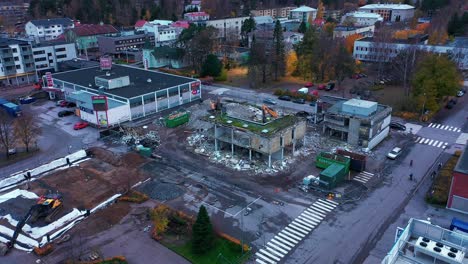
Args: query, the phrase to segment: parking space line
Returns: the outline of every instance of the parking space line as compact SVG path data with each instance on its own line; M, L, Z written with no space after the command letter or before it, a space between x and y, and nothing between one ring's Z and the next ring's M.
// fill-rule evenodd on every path
M251 205L263 197L261 196L259 196L259 197L250 203L245 207L243 208L235 214L234 215L230 215L234 217L235 217L240 213L245 210Z
M270 242L267 243L267 246L270 247L274 248L274 249L279 251L286 255L287 253L288 255L288 251L285 250L280 247L275 245L275 244L270 241Z

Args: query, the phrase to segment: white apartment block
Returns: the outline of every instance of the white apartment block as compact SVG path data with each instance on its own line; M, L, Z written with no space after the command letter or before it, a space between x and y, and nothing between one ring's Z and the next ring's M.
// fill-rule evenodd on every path
M315 20L317 13L317 9L313 8L304 5L300 7L292 10L290 12L290 18L293 19L303 22L307 22L310 20Z
M379 14L382 16L384 21L389 21L394 22L405 21L410 19L414 17L414 13L415 9L414 7L406 4L369 4L359 8L359 12L360 11Z
M339 26L335 27L334 31L333 32L333 38L345 38L351 35L358 34L359 34L364 37L372 37L374 34L375 28L374 24L369 26L355 27Z
M34 82L37 79L33 56L30 44L26 41L12 39L0 38L0 86L9 85L17 85Z
M274 8L266 9L252 10L251 13L252 16L270 16L274 18L283 17L289 17L290 15L290 11L296 8L297 7L283 7L279 8Z
M44 40L46 41L55 39L59 36L64 33L66 29L74 28L74 24L72 20L68 18L53 18L51 19L32 20L26 23L25 28L26 34L30 37L34 38L36 41L40 41Z
M353 54L354 58L363 61L368 61L373 62L382 61L389 62L403 50L410 49L417 49L423 51L439 54L448 54L452 60L456 63L459 69L466 70L468 69L468 44L468 38L456 38L454 42L444 46L438 45L415 44L401 43L377 43L373 42L372 38L365 38L355 41Z
M51 42L47 43L42 43L33 45L32 50L35 64L37 71L49 71L52 69L57 70L58 64L59 62L71 60L77 58L76 48L74 43L56 42Z
M236 18L230 18L206 21L206 26L211 26L217 29L218 29L217 37L220 38L226 38L228 34L229 35L235 34L238 38L240 38L241 28L243 22L249 18L250 17L240 17Z
M350 20L354 22L354 26L366 26L375 25L375 23L379 22L383 22L383 18L380 14L376 13L372 13L368 12L358 11L359 12L354 12L348 13L343 16L341 21L342 23L346 21L346 20Z

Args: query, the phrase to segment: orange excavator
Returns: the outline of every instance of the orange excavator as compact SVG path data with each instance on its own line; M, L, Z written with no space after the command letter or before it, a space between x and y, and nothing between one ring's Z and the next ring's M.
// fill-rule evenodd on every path
M278 118L278 113L267 106L266 105L262 105L262 110L269 113L272 117L277 118Z

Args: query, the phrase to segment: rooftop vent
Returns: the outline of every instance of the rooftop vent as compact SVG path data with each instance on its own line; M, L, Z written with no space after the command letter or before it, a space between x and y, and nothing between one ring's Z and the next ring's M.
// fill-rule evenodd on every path
M269 131L266 129L264 129L260 132L264 133L268 133Z
M423 239L422 237L422 241L426 242L426 243L430 242L430 239L424 237Z
M452 247L451 246L450 251L454 253L458 253L458 249Z
M419 245L423 247L427 247L427 243L425 242L420 242Z
M149 83L153 82L152 81L151 78L148 78L147 81Z
M436 243L436 247L443 247L444 245L442 243L438 242Z
M227 123L230 124L234 121L231 120L227 120Z
M436 252L440 253L441 252L441 248L439 247L435 247L432 249Z
M451 252L449 252L448 255L449 257L453 258L457 257L455 256L457 255Z
M248 124L243 124L242 126L245 128L249 127L248 126Z

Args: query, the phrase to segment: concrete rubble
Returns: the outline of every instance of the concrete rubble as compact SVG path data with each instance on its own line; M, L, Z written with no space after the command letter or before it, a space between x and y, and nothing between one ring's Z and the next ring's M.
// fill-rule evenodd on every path
M114 143L120 144L124 144L130 146L142 145L145 147L153 148L153 149L158 147L160 143L160 139L157 131L153 130L148 130L144 128L135 128L131 127L127 128L121 127L119 131L122 135L122 136L114 140Z

